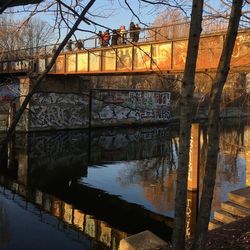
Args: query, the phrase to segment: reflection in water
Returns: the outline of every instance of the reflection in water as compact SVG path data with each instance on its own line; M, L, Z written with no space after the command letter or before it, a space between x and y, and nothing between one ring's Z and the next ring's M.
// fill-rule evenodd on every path
M57 219L57 224L63 223L64 227L72 228L75 234L80 233L89 239L89 244L93 250L99 245L111 249L117 249L120 239L134 233L149 229L168 241L171 236L172 219L174 214L174 202L178 147L178 126L172 127L158 126L160 127L145 127L117 129L100 129L93 131L76 131L45 133L31 133L27 135L17 135L8 155L8 166L2 169L1 185L22 197L28 202L37 206L38 210L37 214L44 213ZM246 150L249 146L249 126L243 123L237 124L226 122L220 134L220 150L214 199L212 207L213 211L219 208L221 202L226 200L227 192L246 186ZM191 235L195 226L196 211L199 195L199 191L188 193L187 222L187 235ZM202 179L204 175L204 162L207 143L206 126L201 123L200 150L199 189L202 189ZM10 240L11 232L5 236L1 234L1 242ZM3 217L5 202L0 204L0 216ZM8 217L4 215L6 227L8 228Z
M0 230L0 247L1 245L4 246L8 241L9 243L10 237L10 230L8 214L7 212L6 205L1 198L1 195L0 197Z
M81 231L85 235L92 238L100 243L100 246L118 248L119 241L123 238L129 235L126 233L110 227L106 222L98 220L91 215L87 214L80 210L75 208L72 204L69 204L53 196L38 190L26 189L24 186L13 181L7 181L2 176L1 180L1 184L9 189L0 189L0 196L3 195L12 201L25 209L25 211L34 214L44 223L54 227L60 231L59 225L63 223L64 230L66 235L74 240L79 237L77 232ZM4 241L10 240L9 237L10 231L8 225L8 218L1 217L1 225L0 229L4 228L0 244L3 246ZM75 231L70 234L67 228L70 226ZM58 220L51 220L49 214L53 215ZM2 213L1 209L1 215L6 216L6 213ZM37 205L37 207L32 206L32 204ZM91 242L92 245L97 243Z
M232 123L228 122L227 126L223 125L221 130L220 137L220 152L218 158L218 163L216 179L215 192L212 207L212 211L219 209L222 202L227 200L227 193L231 191L239 189L245 187L247 183L246 174L246 169L250 167L246 165L246 160L245 153L247 146L248 148L249 142L245 134L245 130L249 129L249 125L247 124L237 122L237 120L235 124L232 120Z

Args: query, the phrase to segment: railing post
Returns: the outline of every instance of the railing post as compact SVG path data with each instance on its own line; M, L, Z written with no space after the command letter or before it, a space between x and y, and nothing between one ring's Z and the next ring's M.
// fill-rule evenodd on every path
M173 69L173 68L174 64L173 66L174 58L174 43L172 40L171 45L171 69Z
M115 71L117 71L118 65L118 51L116 47L115 49Z

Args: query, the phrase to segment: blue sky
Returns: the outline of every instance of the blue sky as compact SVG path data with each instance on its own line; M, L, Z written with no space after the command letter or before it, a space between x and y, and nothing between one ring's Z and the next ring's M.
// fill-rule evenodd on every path
M135 16L134 16L126 5L124 0L96 0L95 4L91 7L91 13L95 15L95 16L90 17L95 21L105 26L110 27L110 29L115 29L120 27L120 25L124 25L128 28L132 19L135 23L139 22ZM138 15L142 22L149 24L153 22L154 20L166 7L162 6L157 8L150 6L146 6L146 4L142 4L142 2L140 6L140 1L136 0L126 0L137 15ZM48 13L44 13L39 15L40 19L50 22L54 19L54 15ZM78 32L81 38L85 38L91 36L91 34L82 32ZM216 8L218 4L219 0L210 0L212 6ZM89 29L89 26L83 23L81 25L81 29ZM15 17L20 18L24 16L23 14L15 14ZM191 6L191 1L186 0L187 5ZM97 27L95 31L101 30L105 30L102 28ZM51 0L46 0L45 3L51 2ZM63 34L68 31L65 29L62 33ZM69 0L65 0L65 2L72 2ZM84 0L84 2L89 2L86 0ZM182 7L186 7L183 4ZM191 7L189 6L189 11ZM188 10L187 13L190 13ZM94 30L94 27L91 29ZM181 0L179 1L185 1Z

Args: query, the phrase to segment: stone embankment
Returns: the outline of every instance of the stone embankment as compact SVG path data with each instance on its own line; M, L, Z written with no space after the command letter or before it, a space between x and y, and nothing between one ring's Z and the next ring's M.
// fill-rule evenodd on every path
M222 203L221 205L221 209L217 211L215 211L214 215L214 219L210 221L209 225L209 229L211 230L219 227L225 224L227 224L238 220L245 217L250 216L250 187L245 188L233 191L229 193L228 194L228 201Z

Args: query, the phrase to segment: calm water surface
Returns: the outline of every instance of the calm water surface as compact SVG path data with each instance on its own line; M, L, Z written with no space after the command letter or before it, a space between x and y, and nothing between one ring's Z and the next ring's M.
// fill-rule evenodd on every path
M173 222L174 202L178 147L178 125L172 126L167 126L114 129L100 129L92 131L68 131L48 133L40 133L18 134L9 146L6 156L6 162L1 164L0 173L0 249L37 249L117 249L121 238L148 229L166 240L170 240ZM250 123L233 121L224 121L220 135L220 151L216 184L211 216L213 218L213 211L219 209L221 202L226 200L229 191L245 187L247 182L246 159L245 148L249 147ZM188 193L190 203L189 226L189 232L193 231L195 225L196 209L204 172L204 151L206 147L206 124L200 124L201 129L200 138L200 162L198 190Z

